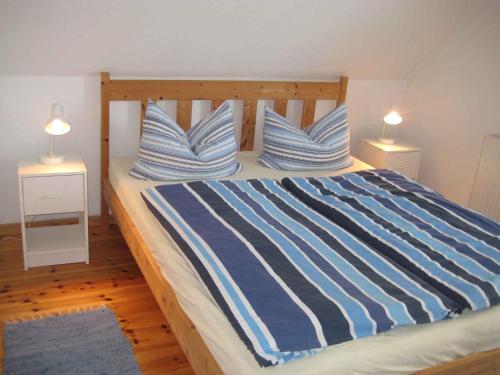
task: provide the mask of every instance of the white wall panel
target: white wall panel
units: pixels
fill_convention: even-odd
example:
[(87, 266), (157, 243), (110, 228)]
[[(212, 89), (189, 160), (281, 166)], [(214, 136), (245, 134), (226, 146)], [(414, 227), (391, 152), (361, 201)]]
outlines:
[(487, 136), (484, 140), (479, 163), (476, 173), (473, 187), (469, 203), (469, 207), (474, 210), (478, 211), (495, 220), (500, 222), (500, 134)]

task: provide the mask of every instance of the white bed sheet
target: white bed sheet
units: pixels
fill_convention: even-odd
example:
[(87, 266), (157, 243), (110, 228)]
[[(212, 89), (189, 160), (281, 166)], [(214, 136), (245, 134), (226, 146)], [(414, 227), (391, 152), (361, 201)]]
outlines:
[[(410, 327), (400, 328), (374, 336), (331, 346), (323, 352), (312, 357), (269, 368), (260, 368), (223, 313), (213, 301), (204, 286), (196, 277), (166, 232), (150, 213), (139, 193), (148, 187), (162, 183), (139, 180), (127, 175), (134, 158), (113, 158), (110, 163), (110, 181), (117, 195), (154, 255), (165, 277), (174, 290), (182, 307), (194, 324), (225, 374), (256, 374), (279, 375), (302, 374), (306, 375), (331, 374), (406, 374), (469, 354), (500, 347), (500, 306), (480, 312), (465, 314), (452, 320)], [(239, 158), (243, 165), (243, 172), (229, 179), (242, 179), (263, 177), (280, 178), (287, 176), (320, 176), (337, 174), (369, 168), (365, 163), (355, 159), (352, 167), (340, 171), (298, 172), (277, 171), (266, 168), (257, 163), (257, 154), (252, 152), (240, 152)]]

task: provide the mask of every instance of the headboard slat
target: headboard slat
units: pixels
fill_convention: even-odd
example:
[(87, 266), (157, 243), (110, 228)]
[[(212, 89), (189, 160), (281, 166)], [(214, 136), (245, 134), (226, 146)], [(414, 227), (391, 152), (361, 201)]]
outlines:
[(192, 103), (192, 100), (178, 100), (177, 103), (177, 123), (186, 131), (190, 129), (191, 127)]
[(257, 100), (245, 100), (243, 106), (243, 115), (241, 135), (241, 139), (240, 150), (245, 151), (249, 151), (253, 150), (256, 119), (257, 104)]
[(142, 135), (143, 123), (143, 122), (145, 115), (146, 110), (148, 101), (146, 99), (142, 99), (144, 100), (141, 100), (141, 104), (140, 123), (140, 135)]
[(304, 100), (303, 107), (302, 117), (301, 122), (301, 127), (304, 128), (311, 124), (314, 120), (315, 113), (316, 101), (314, 100)]
[(211, 110), (212, 112), (216, 110), (224, 101), (223, 99), (213, 99), (211, 102)]
[(284, 117), (286, 116), (287, 106), (287, 100), (279, 99), (274, 101), (274, 111), (280, 115)]

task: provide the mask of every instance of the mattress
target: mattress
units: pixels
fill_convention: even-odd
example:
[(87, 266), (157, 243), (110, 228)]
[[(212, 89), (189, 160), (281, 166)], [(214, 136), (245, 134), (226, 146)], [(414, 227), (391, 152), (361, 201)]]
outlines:
[[(141, 190), (161, 183), (138, 180), (128, 175), (128, 169), (133, 162), (133, 158), (117, 158), (110, 161), (110, 181), (117, 195), (154, 255), (165, 277), (174, 290), (181, 306), (194, 324), (223, 371), (228, 374), (329, 374), (333, 373), (352, 374), (358, 373), (369, 374), (389, 373), (394, 374), (409, 373), (469, 354), (500, 347), (500, 325), (491, 323), (500, 321), (500, 306), (479, 312), (464, 314), (452, 320), (411, 327), (403, 327), (370, 337), (331, 346), (318, 355), (271, 368), (261, 368), (236, 333), (223, 313), (214, 302), (203, 284), (191, 269), (167, 234), (150, 213), (140, 195)], [(316, 177), (343, 173), (370, 168), (356, 159), (350, 168), (338, 171), (304, 172), (298, 173), (272, 170), (261, 166), (257, 163), (257, 153), (243, 152), (238, 155), (244, 171), (230, 179), (267, 178), (282, 178), (286, 176), (309, 176)]]

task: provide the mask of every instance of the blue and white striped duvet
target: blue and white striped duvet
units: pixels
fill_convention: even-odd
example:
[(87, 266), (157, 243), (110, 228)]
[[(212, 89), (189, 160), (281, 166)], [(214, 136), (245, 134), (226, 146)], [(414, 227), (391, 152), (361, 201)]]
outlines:
[(205, 181), (160, 186), (143, 191), (143, 198), (151, 211), (177, 244), (245, 344), (261, 366), (275, 365), (314, 354), (331, 345), (383, 332), (395, 327), (436, 321), (449, 318), (467, 308), (479, 310), (499, 303), (500, 257), (500, 225), (448, 201), (439, 195), (392, 171), (372, 170), (328, 178), (286, 178), (281, 181), (267, 179), (232, 181)]
[[(462, 301), (429, 277), (425, 279), (400, 263), (398, 258), (389, 256), (363, 241), (294, 195), (277, 180), (262, 179), (243, 181), (212, 181), (160, 186), (146, 190), (143, 196), (151, 211), (176, 242), (244, 342), (260, 364), (264, 366), (282, 363), (313, 354), (330, 345), (383, 332), (394, 327), (435, 321), (448, 318), (465, 307)], [(480, 306), (487, 306), (486, 302), (473, 294), (475, 290), (465, 293)]]
[(370, 244), (380, 253), (393, 260), (438, 289), (465, 309), (479, 310), (500, 303), (500, 225), (485, 217), (452, 203), (436, 193), (395, 172), (387, 170), (373, 170), (351, 173), (329, 178), (285, 178), (282, 183), (286, 188), (324, 216), (336, 222), (365, 242)]

